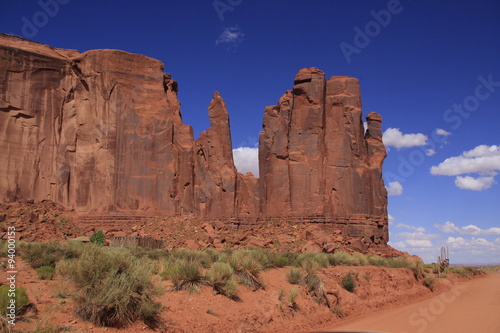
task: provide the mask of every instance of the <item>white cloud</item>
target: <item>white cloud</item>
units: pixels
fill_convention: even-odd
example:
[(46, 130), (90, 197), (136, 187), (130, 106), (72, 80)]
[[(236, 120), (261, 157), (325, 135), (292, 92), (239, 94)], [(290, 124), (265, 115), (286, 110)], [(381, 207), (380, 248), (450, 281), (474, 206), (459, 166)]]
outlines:
[(491, 242), (483, 238), (473, 238), (469, 240), (465, 239), (461, 237), (453, 237), (449, 236), (446, 242), (451, 248), (459, 248), (466, 249), (470, 251), (474, 249), (487, 248), (494, 248), (498, 246), (495, 241)]
[[(497, 175), (500, 170), (500, 146), (494, 145), (480, 145), (471, 150), (463, 152), (461, 155), (449, 158), (445, 160), (437, 166), (432, 166), (430, 170), (432, 175), (440, 175), (457, 176), (455, 180), (455, 185), (462, 189), (481, 191), (490, 188), (495, 182), (493, 177)], [(461, 176), (464, 174), (477, 174), (481, 177)]]
[(436, 175), (443, 175), (454, 176), (468, 173), (491, 172), (496, 170), (500, 170), (500, 146), (493, 145), (491, 146), (481, 145), (469, 151), (464, 152), (459, 156), (448, 158), (437, 166), (431, 167), (431, 174)]
[(436, 132), (438, 135), (448, 136), (452, 134), (452, 133), (447, 131), (443, 129), (438, 128), (437, 127)]
[(433, 247), (433, 245), (431, 241), (429, 240), (406, 240), (406, 243), (413, 247)]
[(388, 219), (389, 225), (392, 225), (393, 224), (395, 219), (392, 215), (388, 214)]
[(422, 233), (426, 231), (427, 230), (423, 227), (417, 227), (408, 225), (403, 223), (400, 223), (395, 227), (400, 228), (405, 228), (407, 229), (416, 231)]
[(426, 151), (426, 155), (428, 156), (432, 156), (436, 154), (436, 151), (433, 149), (427, 149)]
[(237, 46), (243, 42), (245, 34), (242, 31), (238, 25), (237, 25), (230, 27), (226, 27), (223, 31), (219, 36), (215, 43), (216, 45), (221, 44), (227, 47), (228, 50), (232, 50), (236, 49)]
[(475, 225), (468, 225), (463, 227), (459, 227), (450, 221), (446, 221), (443, 225), (438, 224), (434, 224), (434, 227), (440, 230), (445, 233), (455, 233), (472, 235), (476, 236), (495, 235), (500, 235), (500, 227), (494, 227), (487, 229), (482, 229)]
[(494, 183), (495, 182), (493, 177), (480, 177), (476, 178), (469, 176), (461, 177), (463, 176), (457, 176), (455, 180), (455, 185), (461, 189), (463, 189), (479, 191), (485, 190), (491, 187)]
[(415, 146), (423, 146), (427, 145), (427, 141), (428, 137), (422, 133), (410, 134), (404, 134), (397, 128), (388, 128), (383, 134), (383, 141), (386, 146), (392, 146), (397, 148), (397, 149), (414, 147)]
[(388, 245), (389, 245), (395, 248), (400, 248), (398, 249), (404, 248), (402, 249), (406, 248), (406, 244), (402, 241), (393, 243), (390, 241), (389, 240)]
[(244, 147), (240, 147), (233, 150), (233, 157), (235, 166), (239, 172), (244, 174), (250, 171), (254, 176), (259, 177), (258, 154), (258, 148)]
[(403, 186), (397, 181), (393, 181), (395, 182), (390, 182), (388, 186), (386, 186), (387, 191), (389, 196), (398, 196), (402, 194), (403, 192)]
[(438, 234), (432, 234), (426, 233), (422, 231), (416, 231), (412, 232), (400, 232), (395, 235), (398, 239), (407, 240), (411, 239), (414, 240), (430, 240), (439, 238), (441, 236)]

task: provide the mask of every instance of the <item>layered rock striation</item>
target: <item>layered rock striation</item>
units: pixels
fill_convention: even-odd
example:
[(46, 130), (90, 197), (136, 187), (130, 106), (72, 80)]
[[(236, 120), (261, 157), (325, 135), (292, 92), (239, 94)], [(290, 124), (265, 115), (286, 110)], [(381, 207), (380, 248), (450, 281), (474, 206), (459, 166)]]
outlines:
[(263, 129), (260, 135), (259, 160), (260, 178), (238, 173), (234, 165), (228, 111), (220, 94), (216, 91), (208, 108), (210, 127), (195, 140), (191, 127), (183, 123), (177, 94), (178, 86), (159, 61), (141, 55), (115, 50), (97, 50), (80, 53), (74, 50), (57, 49), (0, 33), (0, 201), (7, 202), (31, 199), (53, 201), (81, 213), (102, 212), (144, 212), (167, 215), (190, 215), (206, 219), (225, 219), (237, 223), (253, 224), (274, 219), (293, 219), (311, 223), (320, 223), (324, 228), (347, 235), (361, 248), (387, 243), (387, 196), (381, 175), (385, 151), (382, 139), (380, 114), (371, 113), (367, 116), (368, 130), (364, 131), (358, 80), (348, 77), (332, 77), (326, 80), (323, 72), (315, 68), (301, 69), (295, 78), (293, 90), (285, 92), (276, 106), (265, 107)]

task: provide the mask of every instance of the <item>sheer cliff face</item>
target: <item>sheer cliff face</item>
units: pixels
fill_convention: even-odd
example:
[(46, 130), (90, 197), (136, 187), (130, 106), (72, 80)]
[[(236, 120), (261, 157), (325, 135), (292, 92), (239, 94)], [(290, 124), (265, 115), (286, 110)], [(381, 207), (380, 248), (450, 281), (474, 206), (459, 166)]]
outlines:
[(324, 73), (315, 68), (300, 70), (295, 78), (293, 90), (286, 92), (276, 105), (265, 109), (259, 149), (260, 179), (247, 175), (238, 174), (234, 165), (228, 111), (222, 98), (216, 91), (208, 108), (211, 126), (194, 141), (192, 127), (183, 124), (177, 93), (177, 82), (163, 72), (163, 63), (150, 58), (117, 50), (98, 50), (82, 53), (72, 50), (57, 49), (11, 36), (0, 35), (0, 201), (10, 201), (30, 199), (54, 201), (80, 212), (140, 211), (173, 215), (190, 214), (204, 218), (232, 218), (254, 222), (280, 217), (304, 219), (311, 222), (321, 221), (354, 237), (360, 242), (385, 243), (387, 239), (387, 194), (380, 174), (386, 150), (382, 142), (381, 117), (375, 113), (367, 115), (368, 129), (365, 134), (361, 118), (361, 101), (357, 79), (347, 77), (334, 77), (326, 81)]
[(259, 145), (260, 171), (259, 185), (261, 193), (260, 211), (266, 218), (295, 216), (307, 219), (330, 222), (350, 235), (360, 236), (363, 242), (386, 242), (388, 238), (387, 225), (387, 194), (382, 178), (382, 164), (386, 154), (385, 148), (382, 142), (381, 116), (373, 112), (367, 116), (368, 128), (366, 135), (363, 126), (360, 94), (358, 81), (350, 77), (332, 77), (326, 82), (324, 73), (316, 68), (307, 68), (299, 71), (295, 79), (293, 91), (286, 92), (280, 100), (278, 105), (266, 108)]

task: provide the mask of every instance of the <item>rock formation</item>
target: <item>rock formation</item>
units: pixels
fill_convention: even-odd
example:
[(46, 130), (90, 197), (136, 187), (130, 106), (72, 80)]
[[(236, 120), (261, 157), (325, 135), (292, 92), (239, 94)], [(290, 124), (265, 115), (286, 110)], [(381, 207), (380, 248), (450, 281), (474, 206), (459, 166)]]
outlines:
[(116, 50), (97, 50), (80, 53), (74, 50), (57, 49), (13, 36), (0, 34), (0, 150), (3, 157), (0, 161), (0, 201), (7, 202), (31, 199), (50, 200), (81, 213), (104, 212), (138, 212), (167, 215), (190, 215), (204, 219), (225, 219), (233, 223), (253, 225), (273, 219), (292, 219), (321, 224), (325, 229), (351, 237), (353, 244), (362, 249), (387, 242), (387, 197), (381, 174), (385, 151), (382, 141), (381, 118), (376, 112), (367, 115), (368, 129), (365, 134), (361, 118), (361, 103), (358, 80), (348, 77), (332, 77), (327, 81), (323, 72), (315, 68), (301, 69), (295, 78), (293, 91), (287, 91), (280, 99), (278, 105), (265, 108), (264, 121), (259, 143), (260, 179), (238, 173), (234, 165), (228, 111), (220, 94), (216, 91), (208, 108), (210, 127), (194, 141), (192, 128), (182, 122), (177, 82), (163, 72), (163, 63), (148, 57)]
[(287, 91), (281, 98), (278, 105), (266, 108), (259, 145), (260, 173), (260, 210), (263, 217), (270, 218), (298, 217), (309, 222), (321, 222), (331, 229), (339, 229), (344, 233), (354, 237), (360, 248), (373, 244), (386, 243), (388, 238), (387, 223), (387, 195), (382, 178), (382, 164), (386, 154), (382, 139), (380, 114), (371, 113), (367, 116), (368, 128), (365, 135), (362, 121), (361, 101), (358, 81), (350, 77), (331, 77), (327, 82), (323, 72), (316, 68), (301, 69), (295, 78), (293, 91)]

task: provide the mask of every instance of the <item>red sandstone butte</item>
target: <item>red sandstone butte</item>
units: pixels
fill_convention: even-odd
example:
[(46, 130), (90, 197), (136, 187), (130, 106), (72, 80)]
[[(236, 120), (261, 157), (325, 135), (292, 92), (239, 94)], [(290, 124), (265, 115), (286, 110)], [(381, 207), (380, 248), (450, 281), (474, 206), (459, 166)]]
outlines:
[(177, 82), (164, 72), (164, 65), (158, 60), (117, 50), (96, 50), (83, 52), (59, 49), (0, 33), (0, 201), (50, 200), (81, 214), (138, 212), (167, 215), (188, 215), (204, 219), (219, 219), (247, 227), (274, 219), (320, 224), (326, 232), (342, 233), (353, 247), (364, 251), (371, 247), (383, 247), (388, 240), (387, 195), (382, 178), (382, 165), (386, 154), (382, 139), (380, 114), (371, 113), (367, 116), (368, 130), (363, 129), (359, 82), (352, 77), (334, 76), (327, 80), (323, 72), (316, 68), (301, 69), (296, 75), (293, 90), (287, 91), (275, 106), (265, 108), (259, 147), (259, 180), (250, 174), (239, 174), (234, 166), (228, 109), (217, 91), (208, 107), (210, 127), (195, 140), (192, 128), (182, 122)]

